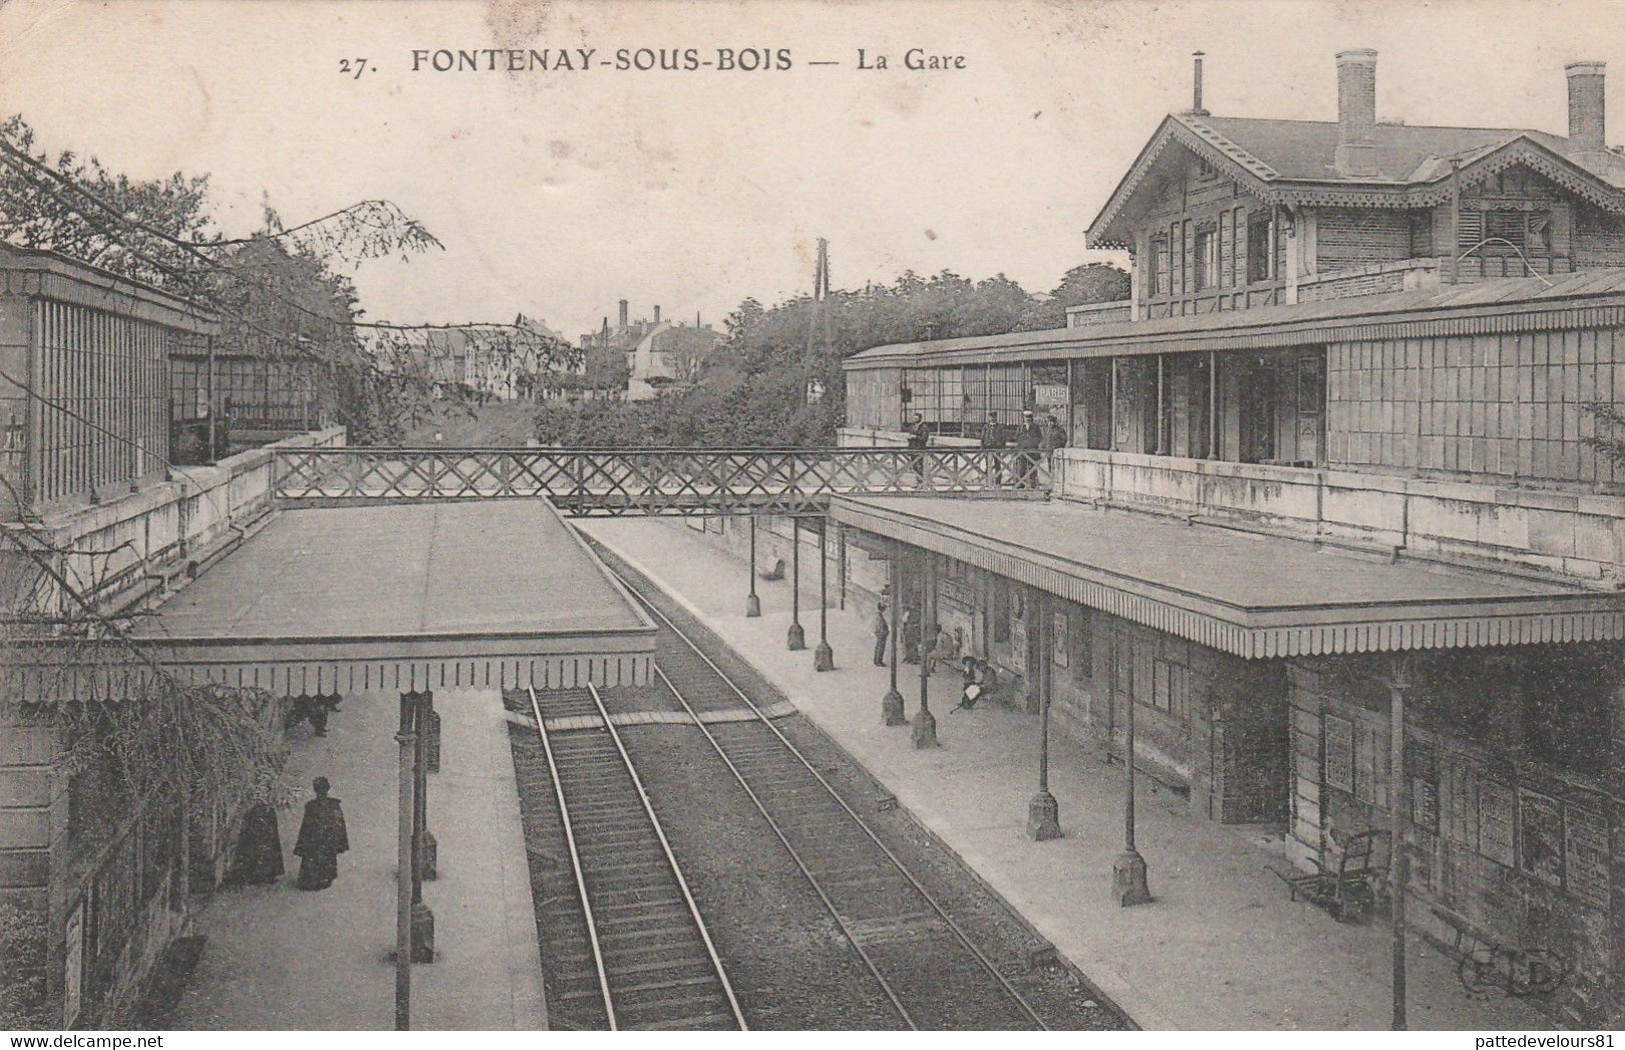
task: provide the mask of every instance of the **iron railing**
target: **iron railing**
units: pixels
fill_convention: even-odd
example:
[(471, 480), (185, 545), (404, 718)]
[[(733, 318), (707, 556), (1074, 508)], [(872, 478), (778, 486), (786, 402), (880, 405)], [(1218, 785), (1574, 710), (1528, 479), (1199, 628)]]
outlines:
[(832, 495), (1020, 495), (1043, 492), (1050, 484), (1046, 453), (1016, 450), (859, 448), (726, 450), (722, 449), (574, 450), (538, 449), (416, 449), (351, 447), (275, 449), (276, 498), (284, 504), (303, 505), (545, 497), (567, 515), (721, 514), (822, 514)]

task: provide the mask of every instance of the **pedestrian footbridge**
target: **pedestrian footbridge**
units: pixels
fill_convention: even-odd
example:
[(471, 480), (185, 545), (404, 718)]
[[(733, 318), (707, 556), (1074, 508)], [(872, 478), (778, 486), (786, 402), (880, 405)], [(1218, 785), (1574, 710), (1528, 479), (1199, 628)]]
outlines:
[(274, 493), (281, 506), (302, 506), (459, 500), (546, 498), (566, 516), (785, 514), (824, 514), (831, 497), (842, 495), (1020, 496), (1047, 488), (1049, 474), (1042, 453), (1021, 450), (853, 448), (792, 449), (420, 449), (345, 447), (277, 449)]

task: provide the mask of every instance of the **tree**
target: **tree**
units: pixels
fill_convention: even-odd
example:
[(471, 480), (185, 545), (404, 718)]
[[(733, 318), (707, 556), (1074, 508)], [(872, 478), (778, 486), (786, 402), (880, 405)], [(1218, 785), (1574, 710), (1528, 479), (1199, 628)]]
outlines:
[[(1008, 333), (1026, 327), (1056, 327), (1030, 323), (1048, 316), (1064, 322), (1064, 308), (1100, 295), (1110, 299), (1126, 293), (1127, 275), (1117, 268), (1094, 264), (1073, 269), (1045, 301), (1036, 300), (1003, 273), (977, 282), (947, 270), (928, 278), (908, 271), (889, 286), (871, 284), (858, 291), (833, 290), (821, 303), (804, 294), (769, 308), (749, 298), (724, 320), (725, 338), (695, 372), (697, 387), (664, 390), (654, 400), (606, 408), (558, 406), (538, 414), (537, 435), (546, 444), (595, 446), (790, 446), (831, 444), (844, 416), (844, 380), (840, 362), (847, 356), (879, 345)], [(806, 385), (813, 377), (822, 380), (827, 394), (817, 406), (805, 404)]]
[(430, 374), (412, 367), (430, 363), (405, 334), (414, 328), (466, 328), (472, 342), (496, 354), (529, 337), (521, 325), (404, 326), (365, 321), (351, 284), (338, 268), (392, 256), (405, 257), (444, 247), (425, 229), (388, 200), (363, 201), (289, 227), (267, 203), (262, 227), (247, 237), (229, 238), (220, 232), (208, 206), (208, 176), (175, 175), (143, 183), (109, 171), (98, 161), (65, 150), (54, 159), (34, 152), (34, 131), (17, 115), (0, 126), (0, 238), (25, 247), (51, 249), (193, 301), (222, 318), (226, 339), (262, 357), (304, 367), (356, 441), (389, 440), (425, 413), (439, 391)]
[(1017, 330), (1038, 330), (1066, 327), (1066, 311), (1069, 307), (1126, 300), (1130, 297), (1131, 279), (1129, 273), (1112, 264), (1095, 262), (1078, 266), (1068, 271), (1054, 290), (1043, 300), (1033, 305), (1022, 319)]

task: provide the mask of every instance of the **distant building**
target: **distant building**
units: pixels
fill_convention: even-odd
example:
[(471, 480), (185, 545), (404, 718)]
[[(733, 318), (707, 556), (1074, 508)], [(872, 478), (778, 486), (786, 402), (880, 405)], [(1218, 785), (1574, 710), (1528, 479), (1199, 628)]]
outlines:
[(694, 383), (705, 360), (721, 341), (721, 335), (709, 326), (701, 325), (697, 315), (695, 327), (664, 322), (651, 329), (638, 343), (631, 356), (627, 395), (628, 400), (647, 400), (664, 386)]
[(618, 323), (611, 328), (608, 317), (604, 318), (599, 331), (581, 334), (580, 345), (584, 353), (583, 366), (588, 389), (624, 389), (632, 355), (644, 337), (661, 324), (661, 309), (655, 305), (653, 319), (629, 320), (629, 300), (621, 299), (619, 303)]
[(521, 315), (515, 327), (480, 325), (428, 331), (417, 365), (438, 390), (457, 388), (497, 400), (511, 400), (534, 395), (540, 376), (565, 369), (550, 352), (549, 340), (562, 347), (568, 346), (563, 335), (547, 327), (544, 322), (528, 320)]

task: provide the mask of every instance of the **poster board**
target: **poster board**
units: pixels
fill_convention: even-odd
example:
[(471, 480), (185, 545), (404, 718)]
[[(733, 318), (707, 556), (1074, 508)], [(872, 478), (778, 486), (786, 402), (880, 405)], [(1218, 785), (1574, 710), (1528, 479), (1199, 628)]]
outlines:
[(1327, 713), (1323, 717), (1323, 779), (1327, 786), (1353, 794), (1355, 789), (1355, 739), (1354, 724), (1351, 720)]
[(1526, 788), (1518, 788), (1518, 868), (1522, 873), (1554, 887), (1561, 888), (1564, 882), (1565, 846), (1563, 805), (1558, 799)]

